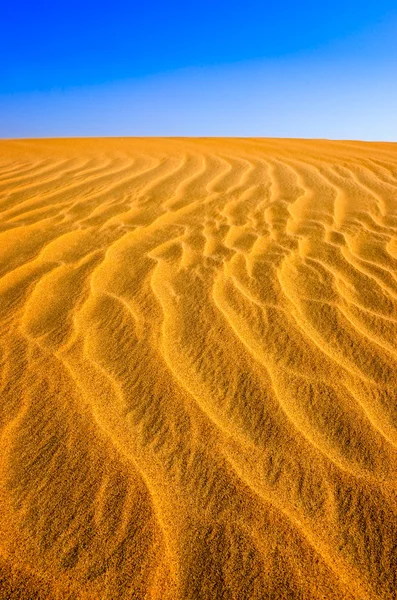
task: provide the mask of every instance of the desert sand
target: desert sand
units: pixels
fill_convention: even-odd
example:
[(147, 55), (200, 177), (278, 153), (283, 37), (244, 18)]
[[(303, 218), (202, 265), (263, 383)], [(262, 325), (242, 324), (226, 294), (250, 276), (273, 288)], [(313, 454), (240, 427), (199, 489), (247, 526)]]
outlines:
[(0, 307), (1, 321), (0, 598), (31, 600), (264, 600), (395, 600), (397, 591), (397, 144), (290, 140), (152, 139), (30, 140), (0, 142)]

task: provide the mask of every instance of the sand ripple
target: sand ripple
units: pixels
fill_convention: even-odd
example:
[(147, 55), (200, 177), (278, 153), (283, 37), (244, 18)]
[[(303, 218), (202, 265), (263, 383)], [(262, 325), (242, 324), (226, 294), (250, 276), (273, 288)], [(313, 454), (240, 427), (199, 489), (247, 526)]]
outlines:
[(1, 401), (0, 524), (0, 597), (13, 599), (290, 600), (395, 600), (397, 591), (397, 146), (390, 144), (281, 140), (109, 140), (19, 141), (0, 142), (0, 363)]

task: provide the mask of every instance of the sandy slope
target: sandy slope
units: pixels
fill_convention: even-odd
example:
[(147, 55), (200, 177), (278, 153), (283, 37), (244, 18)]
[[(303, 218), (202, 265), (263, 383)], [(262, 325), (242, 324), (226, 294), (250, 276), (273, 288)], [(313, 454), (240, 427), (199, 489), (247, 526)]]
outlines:
[(397, 591), (397, 145), (287, 140), (111, 140), (13, 141), (0, 142), (0, 339), (1, 345), (0, 598), (106, 600), (395, 599)]

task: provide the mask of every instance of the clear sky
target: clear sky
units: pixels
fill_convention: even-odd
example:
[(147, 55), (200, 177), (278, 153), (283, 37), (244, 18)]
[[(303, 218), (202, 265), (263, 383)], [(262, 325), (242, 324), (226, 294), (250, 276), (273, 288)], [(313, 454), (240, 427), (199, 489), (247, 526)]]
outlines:
[(316, 137), (397, 141), (397, 5), (395, 0), (336, 0), (332, 2), (279, 0), (265, 1), (254, 0), (140, 1), (113, 0), (109, 2), (78, 0), (26, 1), (13, 0), (3, 6), (0, 13), (0, 137), (113, 136), (213, 136)]

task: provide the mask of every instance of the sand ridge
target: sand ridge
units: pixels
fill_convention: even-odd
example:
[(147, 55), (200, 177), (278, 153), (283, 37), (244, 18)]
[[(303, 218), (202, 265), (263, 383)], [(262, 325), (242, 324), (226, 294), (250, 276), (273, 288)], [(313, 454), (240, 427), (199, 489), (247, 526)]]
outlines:
[(15, 599), (96, 599), (207, 600), (226, 599), (391, 600), (397, 597), (397, 349), (397, 144), (295, 140), (120, 138), (0, 141), (0, 445), (0, 597)]

